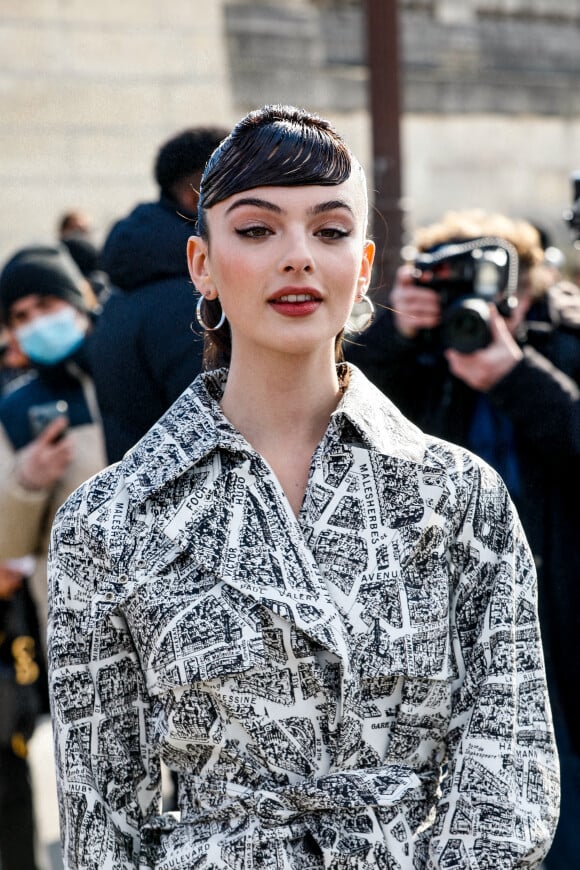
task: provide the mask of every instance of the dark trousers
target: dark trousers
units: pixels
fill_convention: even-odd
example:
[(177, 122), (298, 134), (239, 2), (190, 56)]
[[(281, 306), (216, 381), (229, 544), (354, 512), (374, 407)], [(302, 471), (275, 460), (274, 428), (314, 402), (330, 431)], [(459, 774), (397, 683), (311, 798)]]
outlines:
[(36, 870), (37, 866), (34, 853), (35, 831), (32, 793), (28, 760), (16, 756), (10, 747), (0, 747), (0, 870)]

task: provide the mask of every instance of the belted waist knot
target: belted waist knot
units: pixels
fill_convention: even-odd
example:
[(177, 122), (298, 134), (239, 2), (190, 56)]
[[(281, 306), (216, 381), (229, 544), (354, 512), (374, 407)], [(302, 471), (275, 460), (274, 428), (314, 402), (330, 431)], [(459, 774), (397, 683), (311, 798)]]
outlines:
[(401, 801), (404, 797), (418, 799), (425, 797), (420, 777), (408, 768), (400, 766), (387, 766), (377, 770), (357, 769), (332, 773), (316, 779), (307, 779), (300, 783), (272, 790), (268, 789), (256, 791), (251, 799), (253, 811), (259, 816), (265, 825), (274, 825), (291, 821), (298, 815), (344, 809), (353, 810), (371, 807), (391, 806)]
[[(305, 779), (296, 784), (258, 788), (252, 788), (221, 781), (217, 787), (223, 799), (219, 806), (182, 808), (181, 822), (170, 816), (159, 816), (146, 823), (148, 830), (166, 831), (174, 829), (176, 825), (215, 822), (235, 826), (243, 816), (256, 815), (264, 827), (274, 827), (295, 821), (304, 814), (394, 806), (404, 799), (416, 802), (424, 800), (430, 792), (429, 781), (433, 779), (433, 771), (426, 777), (402, 765), (387, 765), (377, 769), (356, 769), (330, 773), (322, 777)], [(213, 790), (211, 783), (199, 780), (201, 798), (204, 792), (209, 795)]]

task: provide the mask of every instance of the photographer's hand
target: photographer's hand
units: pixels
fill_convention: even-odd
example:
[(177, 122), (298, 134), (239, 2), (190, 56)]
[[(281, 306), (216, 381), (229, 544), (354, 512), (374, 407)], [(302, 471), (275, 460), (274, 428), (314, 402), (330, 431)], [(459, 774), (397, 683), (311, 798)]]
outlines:
[(0, 561), (0, 600), (7, 600), (11, 598), (13, 594), (22, 584), (25, 575), (19, 571)]
[(414, 278), (414, 268), (408, 265), (398, 268), (396, 281), (390, 296), (390, 304), (393, 310), (393, 318), (397, 331), (406, 338), (414, 338), (421, 329), (431, 329), (439, 325), (441, 314), (441, 306), (439, 296), (437, 292), (427, 287), (416, 285)]
[(445, 350), (445, 354), (452, 374), (464, 382), (473, 389), (485, 393), (510, 372), (523, 357), (523, 352), (512, 336), (505, 320), (498, 312), (494, 305), (490, 305), (490, 321), (492, 340), (488, 346), (471, 354), (464, 354), (452, 349)]
[(62, 435), (68, 424), (66, 417), (59, 417), (50, 423), (42, 433), (21, 452), (18, 467), (18, 481), (25, 489), (34, 490), (48, 489), (62, 477), (73, 458), (74, 452), (73, 443), (70, 435)]

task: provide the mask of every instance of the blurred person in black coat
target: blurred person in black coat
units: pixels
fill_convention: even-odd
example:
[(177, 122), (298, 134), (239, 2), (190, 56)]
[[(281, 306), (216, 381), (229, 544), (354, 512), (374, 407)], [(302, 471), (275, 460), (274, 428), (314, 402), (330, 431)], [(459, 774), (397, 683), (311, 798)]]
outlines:
[(187, 240), (195, 230), (198, 191), (201, 174), (210, 155), (228, 132), (211, 126), (184, 130), (162, 145), (156, 157), (155, 176), (161, 193), (157, 201), (138, 205), (111, 229), (102, 250), (100, 265), (112, 283), (112, 292), (103, 309), (91, 346), (95, 361), (95, 383), (103, 421), (108, 461), (117, 461), (135, 444), (199, 373), (202, 359), (202, 338), (193, 334), (190, 326), (195, 320), (194, 292), (188, 272), (186, 253)]
[[(577, 688), (580, 671), (580, 549), (578, 541), (578, 505), (580, 479), (580, 290), (570, 282), (553, 283), (551, 271), (545, 268), (539, 234), (530, 223), (474, 210), (447, 214), (441, 221), (418, 231), (416, 241), (418, 258), (433, 257), (433, 272), (418, 273), (415, 261), (400, 268), (388, 302), (389, 306), (367, 331), (352, 342), (346, 354), (402, 411), (427, 432), (461, 444), (484, 458), (502, 474), (518, 509), (537, 564), (539, 581), (539, 608), (551, 700), (562, 767), (562, 801), (560, 823), (545, 866), (565, 870), (578, 867), (577, 823), (580, 813), (580, 699)], [(517, 252), (517, 289), (502, 317), (495, 304), (485, 303), (489, 310), (488, 345), (467, 354), (444, 341), (442, 321), (448, 311), (442, 291), (445, 280), (437, 277), (439, 268), (453, 273), (452, 260), (436, 261), (451, 246), (482, 238), (506, 240)]]
[[(35, 847), (35, 825), (32, 788), (26, 742), (33, 730), (36, 711), (32, 705), (38, 697), (37, 688), (39, 673), (34, 649), (17, 642), (20, 633), (11, 631), (10, 618), (14, 609), (12, 602), (18, 597), (30, 607), (29, 614), (37, 619), (26, 585), (26, 576), (32, 560), (0, 560), (0, 866), (5, 870), (36, 870)], [(0, 397), (26, 380), (28, 362), (4, 324), (0, 323)], [(23, 653), (29, 672), (23, 688), (17, 687), (15, 674)], [(21, 697), (31, 702), (28, 709), (14, 710), (14, 702)], [(29, 668), (37, 668), (33, 674)]]

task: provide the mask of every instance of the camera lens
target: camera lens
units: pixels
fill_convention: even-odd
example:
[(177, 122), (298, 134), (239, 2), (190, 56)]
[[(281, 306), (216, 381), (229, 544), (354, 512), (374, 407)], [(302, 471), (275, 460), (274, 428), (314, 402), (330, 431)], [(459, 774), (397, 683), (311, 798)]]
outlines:
[(489, 311), (487, 303), (482, 300), (474, 298), (465, 298), (457, 301), (446, 310), (441, 327), (441, 337), (444, 346), (468, 354), (487, 346), (491, 340), (491, 333)]

